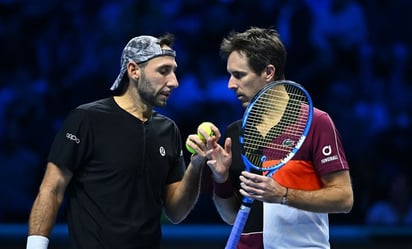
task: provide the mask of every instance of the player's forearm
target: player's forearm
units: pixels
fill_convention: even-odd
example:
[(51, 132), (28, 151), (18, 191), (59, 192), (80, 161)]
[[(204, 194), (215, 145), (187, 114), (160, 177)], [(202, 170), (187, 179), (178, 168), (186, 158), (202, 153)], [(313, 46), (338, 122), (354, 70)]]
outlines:
[(234, 195), (228, 198), (222, 198), (215, 194), (214, 192), (213, 199), (214, 203), (219, 214), (223, 221), (232, 226), (235, 221), (237, 213), (239, 209), (240, 205), (239, 199)]
[(35, 201), (33, 205), (29, 220), (29, 235), (41, 235), (47, 237), (49, 236), (51, 232), (54, 225), (58, 210), (61, 205), (62, 201), (57, 198), (54, 194), (45, 192), (40, 192)]
[(180, 223), (188, 215), (195, 205), (198, 199), (200, 193), (200, 189), (202, 166), (194, 166), (190, 163), (181, 182), (177, 185), (176, 189), (172, 192), (165, 205), (167, 215), (171, 222), (176, 223)]
[(235, 222), (236, 216), (240, 206), (240, 199), (235, 193), (232, 181), (230, 177), (227, 172), (227, 177), (219, 177), (218, 180), (227, 179), (223, 181), (217, 181), (217, 178), (212, 176), (213, 180), (213, 200), (216, 208), (219, 214), (223, 221), (231, 225)]
[(349, 187), (342, 187), (336, 188), (332, 187), (329, 187), (314, 191), (307, 191), (301, 190), (289, 189), (287, 200), (287, 205), (297, 208), (305, 210), (314, 212), (329, 213), (348, 213), (352, 209), (353, 203), (353, 198), (352, 189)]

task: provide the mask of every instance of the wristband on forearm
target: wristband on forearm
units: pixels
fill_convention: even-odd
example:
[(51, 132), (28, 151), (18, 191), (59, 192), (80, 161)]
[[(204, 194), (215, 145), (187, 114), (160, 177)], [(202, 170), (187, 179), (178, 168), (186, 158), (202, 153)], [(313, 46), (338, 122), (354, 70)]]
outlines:
[(287, 197), (289, 189), (286, 187), (286, 191), (284, 195), (281, 200), (280, 204), (286, 205), (288, 200)]
[(233, 196), (233, 188), (232, 183), (230, 179), (230, 177), (228, 177), (228, 179), (223, 183), (215, 183), (217, 182), (213, 181), (214, 192), (216, 195), (217, 196), (224, 199), (231, 198), (229, 197)]
[(47, 237), (39, 235), (29, 235), (27, 239), (26, 249), (47, 249), (48, 247), (49, 240)]

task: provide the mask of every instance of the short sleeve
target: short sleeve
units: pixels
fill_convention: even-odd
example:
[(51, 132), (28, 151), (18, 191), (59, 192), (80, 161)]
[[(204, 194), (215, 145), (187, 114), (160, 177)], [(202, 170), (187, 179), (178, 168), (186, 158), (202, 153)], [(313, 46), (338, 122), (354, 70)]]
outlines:
[(48, 161), (53, 163), (60, 167), (66, 168), (73, 172), (85, 161), (87, 161), (91, 146), (89, 146), (92, 141), (90, 129), (90, 122), (86, 111), (81, 109), (76, 109), (69, 113), (62, 126), (56, 135), (52, 144), (48, 157)]
[(318, 117), (313, 125), (314, 134), (313, 139), (313, 163), (315, 168), (319, 175), (322, 176), (332, 172), (349, 169), (345, 153), (342, 144), (341, 137), (332, 120), (327, 113), (324, 113)]
[(174, 137), (176, 152), (174, 162), (172, 166), (168, 175), (167, 182), (168, 183), (172, 183), (178, 181), (179, 181), (183, 178), (185, 170), (186, 170), (186, 165), (183, 153), (182, 147), (182, 143), (181, 134), (177, 126), (174, 123)]

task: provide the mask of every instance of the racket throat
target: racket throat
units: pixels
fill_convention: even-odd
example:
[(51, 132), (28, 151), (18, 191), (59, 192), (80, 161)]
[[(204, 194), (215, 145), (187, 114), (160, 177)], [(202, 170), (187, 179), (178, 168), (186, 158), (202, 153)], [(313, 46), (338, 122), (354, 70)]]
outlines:
[(250, 208), (252, 205), (254, 201), (253, 199), (246, 197), (244, 197), (242, 201), (242, 205), (241, 205), (240, 209)]

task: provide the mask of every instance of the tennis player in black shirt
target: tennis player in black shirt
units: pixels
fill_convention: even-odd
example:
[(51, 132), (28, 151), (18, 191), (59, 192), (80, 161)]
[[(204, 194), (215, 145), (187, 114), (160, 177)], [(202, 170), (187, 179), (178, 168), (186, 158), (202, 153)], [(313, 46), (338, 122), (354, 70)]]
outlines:
[(113, 96), (90, 103), (79, 106), (70, 113), (55, 138), (49, 154), (47, 168), (30, 215), (27, 249), (44, 249), (48, 248), (49, 238), (59, 209), (65, 196), (67, 200), (67, 216), (69, 232), (69, 248), (77, 249), (108, 248), (114, 249), (125, 248), (146, 248), (155, 249), (160, 247), (161, 231), (160, 221), (163, 209), (172, 223), (179, 223), (186, 217), (193, 207), (198, 197), (201, 171), (206, 159), (207, 147), (196, 147), (196, 154), (192, 156), (187, 168), (183, 158), (181, 134), (174, 121), (154, 111), (153, 107), (165, 106), (171, 93), (179, 85), (175, 73), (176, 67), (175, 52), (171, 47), (174, 36), (167, 34), (161, 37), (143, 36), (136, 37), (129, 41), (122, 53), (120, 73), (111, 88)]

